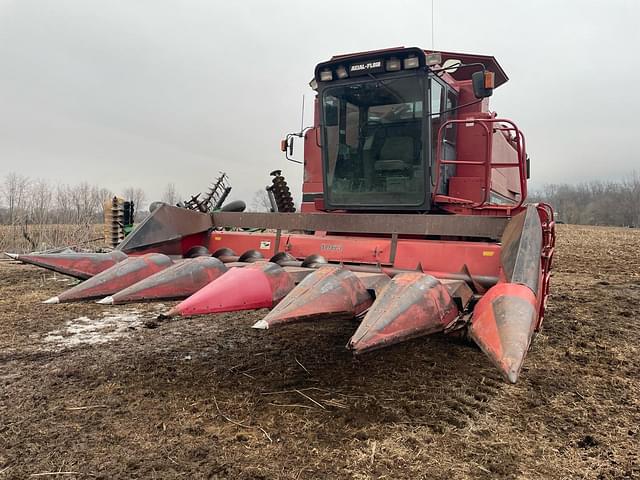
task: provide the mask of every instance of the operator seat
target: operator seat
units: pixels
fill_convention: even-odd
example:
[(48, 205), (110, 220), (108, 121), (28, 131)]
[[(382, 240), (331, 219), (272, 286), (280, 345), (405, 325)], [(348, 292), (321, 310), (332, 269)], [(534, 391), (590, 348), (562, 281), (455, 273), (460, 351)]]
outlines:
[(403, 171), (410, 170), (417, 162), (419, 149), (416, 144), (416, 138), (406, 135), (404, 136), (390, 136), (386, 137), (383, 144), (380, 149), (379, 158), (374, 165), (374, 170), (380, 173), (394, 171)]

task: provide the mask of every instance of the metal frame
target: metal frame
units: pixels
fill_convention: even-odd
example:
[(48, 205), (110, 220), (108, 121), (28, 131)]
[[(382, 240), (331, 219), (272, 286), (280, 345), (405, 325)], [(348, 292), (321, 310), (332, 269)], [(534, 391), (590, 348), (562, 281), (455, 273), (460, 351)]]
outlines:
[(265, 213), (215, 212), (211, 214), (214, 229), (233, 228), (259, 228), (277, 230), (288, 230), (317, 231), (337, 233), (358, 233), (374, 235), (409, 235), (483, 238), (499, 241), (508, 221), (508, 217), (465, 215), (427, 215), (403, 214), (336, 213)]
[[(526, 151), (524, 135), (511, 120), (498, 118), (486, 119), (471, 119), (448, 120), (442, 123), (438, 132), (435, 168), (436, 189), (439, 184), (441, 175), (440, 170), (440, 165), (468, 165), (485, 167), (484, 190), (484, 199), (480, 202), (474, 202), (470, 200), (434, 193), (434, 202), (467, 204), (470, 208), (478, 209), (488, 207), (495, 209), (511, 211), (522, 206), (527, 195), (526, 162)], [(459, 160), (446, 160), (441, 158), (441, 152), (442, 136), (445, 128), (450, 124), (470, 124), (468, 123), (479, 124), (485, 129), (487, 140), (485, 153), (487, 161)], [(500, 168), (519, 168), (519, 176), (521, 192), (519, 202), (507, 205), (490, 204), (491, 188), (491, 174), (493, 169)], [(515, 145), (518, 161), (517, 163), (497, 162), (492, 162), (493, 140), (493, 131), (515, 131)], [(493, 124), (507, 124), (508, 126), (501, 125), (495, 126)]]

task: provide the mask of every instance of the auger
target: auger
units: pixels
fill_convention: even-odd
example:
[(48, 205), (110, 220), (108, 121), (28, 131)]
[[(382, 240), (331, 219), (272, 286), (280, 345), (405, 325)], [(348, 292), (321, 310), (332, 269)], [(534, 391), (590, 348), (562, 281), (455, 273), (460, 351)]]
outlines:
[(291, 161), (296, 137), (304, 141), (304, 176), (300, 213), (295, 213), (279, 171), (272, 194), (280, 201), (276, 213), (253, 213), (219, 210), (203, 213), (162, 204), (109, 254), (80, 254), (20, 255), (15, 258), (87, 280), (47, 302), (102, 298), (104, 304), (163, 299), (182, 299), (167, 315), (195, 315), (266, 308), (272, 310), (252, 326), (268, 335), (271, 329), (301, 322), (321, 323), (326, 318), (356, 319), (359, 323), (347, 345), (356, 355), (434, 333), (463, 335), (477, 343), (509, 382), (516, 382), (534, 334), (542, 326), (548, 294), (555, 239), (554, 213), (548, 204), (526, 204), (530, 163), (523, 134), (516, 124), (489, 111), (489, 96), (509, 79), (494, 57), (404, 47), (336, 56), (316, 66), (310, 86), (316, 93), (313, 125), (282, 140), (281, 147)]

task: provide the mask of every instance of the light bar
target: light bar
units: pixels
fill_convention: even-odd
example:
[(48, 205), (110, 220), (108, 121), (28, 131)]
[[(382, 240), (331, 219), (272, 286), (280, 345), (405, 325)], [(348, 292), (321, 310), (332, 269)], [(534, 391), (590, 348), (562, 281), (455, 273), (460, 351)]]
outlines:
[(399, 59), (395, 58), (390, 58), (390, 59), (386, 61), (386, 71), (399, 71), (401, 68), (401, 63)]
[(419, 61), (418, 57), (414, 56), (410, 56), (410, 57), (405, 58), (403, 62), (404, 69), (411, 69), (418, 68), (419, 66)]
[(333, 80), (333, 74), (331, 70), (329, 69), (325, 69), (320, 72), (320, 81), (329, 81)]

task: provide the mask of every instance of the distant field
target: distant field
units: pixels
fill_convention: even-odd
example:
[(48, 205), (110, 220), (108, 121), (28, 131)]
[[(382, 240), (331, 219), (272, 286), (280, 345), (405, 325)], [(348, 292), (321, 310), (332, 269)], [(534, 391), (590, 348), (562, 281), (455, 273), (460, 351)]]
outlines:
[(80, 225), (60, 224), (49, 224), (47, 225), (29, 225), (25, 228), (21, 225), (0, 225), (0, 251), (6, 251), (20, 253), (45, 250), (53, 248), (77, 245), (96, 247), (103, 246), (103, 224)]

